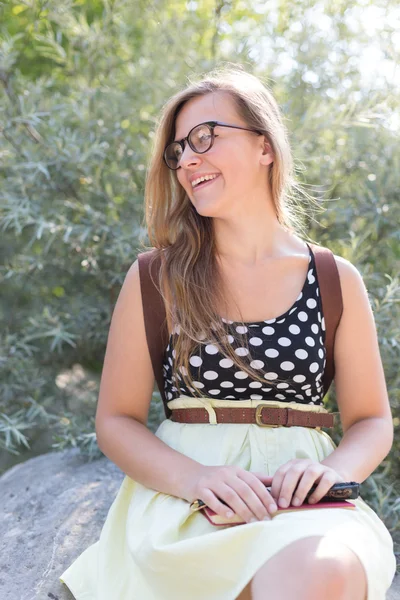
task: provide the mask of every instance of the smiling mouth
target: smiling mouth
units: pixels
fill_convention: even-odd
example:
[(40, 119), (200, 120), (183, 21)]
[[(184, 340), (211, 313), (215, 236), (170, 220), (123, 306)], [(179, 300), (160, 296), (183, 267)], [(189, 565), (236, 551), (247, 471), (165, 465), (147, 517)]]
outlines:
[(220, 175), (216, 175), (218, 176), (210, 180), (205, 181), (195, 186), (192, 190), (195, 191), (198, 189), (205, 187), (208, 185), (212, 184), (215, 180), (219, 178)]

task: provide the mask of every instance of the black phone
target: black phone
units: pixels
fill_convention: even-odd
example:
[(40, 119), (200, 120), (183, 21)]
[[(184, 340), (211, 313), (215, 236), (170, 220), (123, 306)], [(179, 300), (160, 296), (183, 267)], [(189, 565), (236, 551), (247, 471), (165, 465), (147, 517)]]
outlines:
[[(356, 482), (353, 481), (349, 482), (341, 482), (334, 484), (323, 498), (321, 498), (320, 502), (329, 502), (337, 500), (338, 501), (355, 499), (359, 497), (359, 492), (360, 484)], [(316, 489), (317, 485), (313, 485), (309, 492), (306, 496), (305, 500), (307, 500), (314, 490)]]
[[(325, 495), (318, 502), (327, 502), (342, 501), (348, 499), (355, 499), (359, 497), (359, 492), (360, 484), (356, 482), (353, 481), (349, 482), (340, 482), (333, 485)], [(318, 484), (314, 484), (310, 489), (306, 496), (304, 500), (305, 503), (316, 488), (317, 488)], [(266, 488), (271, 491), (270, 487)]]

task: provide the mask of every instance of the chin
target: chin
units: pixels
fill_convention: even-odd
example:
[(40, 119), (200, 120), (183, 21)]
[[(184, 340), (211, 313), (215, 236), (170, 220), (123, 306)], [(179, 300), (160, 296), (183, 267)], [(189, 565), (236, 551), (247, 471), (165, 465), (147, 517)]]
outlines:
[(214, 217), (218, 216), (218, 208), (216, 203), (212, 202), (201, 202), (197, 203), (193, 200), (192, 204), (194, 208), (198, 214), (204, 217)]

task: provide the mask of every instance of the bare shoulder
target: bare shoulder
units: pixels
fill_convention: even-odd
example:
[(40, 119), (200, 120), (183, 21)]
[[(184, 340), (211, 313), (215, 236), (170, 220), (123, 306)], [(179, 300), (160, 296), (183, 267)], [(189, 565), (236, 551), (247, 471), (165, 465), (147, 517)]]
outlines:
[(140, 296), (140, 278), (139, 259), (137, 258), (131, 265), (127, 271), (122, 289), (126, 288), (126, 291), (131, 293), (137, 296)]
[(360, 329), (366, 326), (372, 331), (376, 332), (376, 328), (371, 305), (367, 289), (362, 275), (357, 267), (348, 260), (338, 255), (334, 255), (335, 260), (338, 270), (342, 294), (343, 308), (343, 312), (338, 331), (347, 332), (348, 336), (351, 332), (361, 334)]
[(335, 260), (339, 273), (340, 277), (347, 281), (354, 279), (362, 280), (362, 277), (358, 269), (348, 260), (338, 255), (334, 255)]
[(367, 288), (362, 275), (357, 267), (348, 260), (343, 257), (336, 255), (334, 255), (335, 260), (338, 270), (342, 291), (343, 303), (348, 308), (353, 305), (356, 306), (360, 303), (368, 313), (367, 306), (368, 305), (372, 313), (372, 309), (369, 298)]

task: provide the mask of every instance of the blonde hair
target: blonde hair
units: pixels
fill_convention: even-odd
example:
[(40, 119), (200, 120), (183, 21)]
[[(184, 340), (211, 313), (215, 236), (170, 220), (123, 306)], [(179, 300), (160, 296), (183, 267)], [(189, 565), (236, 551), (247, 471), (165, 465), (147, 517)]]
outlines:
[[(236, 333), (228, 324), (229, 332), (214, 307), (226, 305), (222, 275), (216, 262), (217, 247), (211, 218), (199, 215), (175, 175), (162, 160), (165, 146), (174, 139), (176, 118), (184, 105), (190, 100), (210, 93), (227, 92), (233, 100), (239, 116), (243, 119), (247, 127), (261, 131), (270, 143), (275, 161), (270, 165), (269, 178), (272, 198), (279, 223), (288, 231), (302, 233), (305, 212), (293, 192), (297, 191), (312, 200), (301, 184), (295, 180), (293, 161), (286, 128), (277, 103), (269, 89), (255, 76), (243, 70), (239, 65), (217, 68), (196, 81), (190, 81), (189, 85), (171, 97), (162, 108), (153, 140), (145, 188), (145, 218), (148, 235), (152, 248), (156, 249), (154, 260), (159, 257), (161, 266), (157, 286), (164, 299), (168, 329), (177, 335), (174, 345), (173, 378), (179, 391), (182, 379), (195, 396), (203, 396), (194, 383), (190, 371), (189, 358), (197, 344), (213, 344), (241, 370), (266, 385), (276, 385), (280, 379), (270, 382), (250, 366), (252, 359), (245, 335)], [(235, 338), (247, 347), (246, 360), (240, 359), (233, 349), (228, 336)]]

